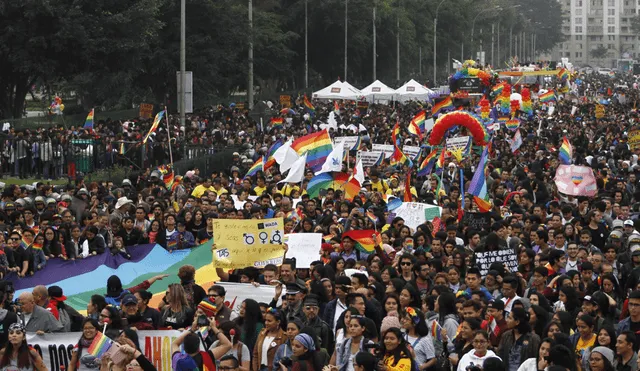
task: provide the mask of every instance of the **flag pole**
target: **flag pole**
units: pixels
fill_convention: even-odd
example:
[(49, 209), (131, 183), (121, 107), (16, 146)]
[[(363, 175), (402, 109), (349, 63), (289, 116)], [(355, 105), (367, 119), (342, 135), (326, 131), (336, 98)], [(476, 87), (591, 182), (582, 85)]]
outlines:
[(167, 126), (168, 140), (169, 149), (170, 159), (172, 170), (173, 168), (173, 164), (172, 147), (171, 140), (170, 127), (168, 117), (168, 113), (166, 105), (165, 108), (165, 117)]

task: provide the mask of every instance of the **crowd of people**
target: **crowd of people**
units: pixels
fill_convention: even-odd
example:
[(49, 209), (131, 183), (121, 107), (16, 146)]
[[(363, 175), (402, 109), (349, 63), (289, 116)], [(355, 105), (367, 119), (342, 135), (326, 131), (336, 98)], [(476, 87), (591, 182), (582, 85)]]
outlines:
[[(535, 117), (520, 124), (523, 144), (513, 153), (510, 144), (513, 132), (504, 127), (493, 132), (486, 183), (491, 205), (487, 230), (472, 229), (468, 216), (480, 211), (468, 189), (481, 157), (475, 151), (459, 160), (451, 155), (438, 175), (415, 176), (416, 168), (390, 166), (389, 161), (365, 168), (366, 178), (357, 197), (349, 201), (341, 190), (330, 189), (315, 198), (305, 192), (314, 173), (308, 169), (302, 182), (286, 184), (277, 164), (252, 176), (244, 176), (260, 156), (267, 155), (274, 142), (318, 131), (333, 111), (340, 127), (331, 136), (360, 135), (363, 150), (374, 144), (391, 144), (393, 126), (399, 121), (404, 128), (424, 106), (418, 102), (369, 105), (365, 110), (352, 103), (314, 102), (315, 112), (305, 111), (302, 100), (281, 114), (284, 122), (281, 128), (260, 127), (241, 110), (219, 106), (190, 117), (186, 130), (172, 120), (173, 138), (210, 144), (239, 145), (242, 149), (225, 170), (206, 174), (197, 168), (175, 176), (175, 183), (167, 189), (161, 172), (150, 168), (118, 184), (111, 182), (86, 183), (82, 178), (61, 188), (39, 183), (33, 189), (6, 184), (0, 199), (0, 272), (5, 278), (33, 276), (53, 259), (75, 260), (103, 254), (128, 256), (140, 244), (157, 244), (169, 250), (194, 248), (212, 239), (215, 218), (255, 219), (284, 217), (284, 233), (322, 233), (325, 237), (316, 260), (309, 269), (296, 267), (296, 259), (286, 256), (282, 264), (231, 271), (215, 269), (221, 281), (273, 286), (274, 296), (270, 303), (244, 299), (238, 311), (225, 306), (226, 289), (221, 284), (203, 288), (194, 282), (195, 268), (187, 265), (176, 272), (181, 283), (169, 285), (159, 306), (151, 305), (150, 285), (161, 285), (166, 275), (159, 275), (127, 289), (116, 275), (109, 278), (104, 295), (92, 295), (85, 316), (65, 303), (64, 286), (39, 286), (14, 298), (11, 281), (0, 281), (0, 369), (47, 369), (38, 353), (26, 346), (26, 333), (82, 332), (69, 364), (70, 369), (156, 369), (141, 352), (137, 330), (178, 329), (184, 332), (172, 342), (172, 367), (176, 370), (308, 371), (517, 370), (639, 370), (640, 330), (640, 200), (638, 156), (631, 140), (638, 120), (638, 89), (633, 76), (574, 75), (570, 91), (556, 101), (551, 115), (546, 104), (535, 102)], [(591, 168), (597, 181), (596, 197), (563, 195), (554, 183), (563, 136), (573, 144), (572, 164)], [(438, 223), (428, 222), (411, 229), (401, 217), (389, 218), (387, 203), (392, 196), (442, 207)], [(27, 162), (20, 154), (29, 147), (33, 154), (48, 151), (49, 145), (32, 145), (45, 137), (54, 153), (68, 138), (63, 131), (10, 132), (17, 144), (8, 146), (9, 156)], [(103, 134), (117, 139), (140, 140), (149, 123), (97, 123), (94, 133), (71, 130), (80, 137)], [(476, 252), (511, 251), (518, 259), (517, 270), (497, 261), (482, 273), (475, 256)], [(86, 350), (101, 333), (117, 341), (119, 357), (91, 358)], [(381, 232), (373, 252), (363, 250), (344, 232), (361, 229)], [(41, 155), (38, 169), (59, 176), (56, 165)], [(167, 131), (160, 128), (154, 136), (159, 153), (166, 149)], [(422, 145), (416, 137), (402, 133), (404, 144)], [(355, 153), (343, 164), (345, 171), (355, 168)], [(605, 117), (596, 118), (596, 105), (605, 105)], [(167, 159), (160, 155), (150, 161), (160, 166)], [(462, 129), (454, 129), (449, 136), (466, 135)], [(349, 133), (352, 124), (367, 131)]]

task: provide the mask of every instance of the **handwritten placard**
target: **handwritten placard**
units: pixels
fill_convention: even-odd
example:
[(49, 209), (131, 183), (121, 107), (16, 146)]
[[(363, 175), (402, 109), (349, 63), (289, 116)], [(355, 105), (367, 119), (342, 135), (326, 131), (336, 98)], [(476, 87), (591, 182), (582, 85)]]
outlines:
[(322, 241), (322, 233), (300, 233), (298, 234), (289, 234), (285, 235), (285, 243), (287, 243), (288, 247), (287, 257), (296, 257), (296, 268), (309, 268), (312, 262), (318, 260)]
[(252, 266), (260, 268), (268, 264), (274, 264), (278, 265), (282, 263), (284, 252), (282, 243), (284, 242), (283, 221), (282, 217), (274, 219), (238, 220), (215, 219), (214, 224), (214, 240), (217, 248), (213, 252), (213, 262), (217, 267), (226, 268), (242, 268)]
[(506, 264), (508, 270), (512, 272), (516, 272), (518, 268), (518, 261), (517, 256), (513, 249), (502, 250), (485, 252), (474, 252), (476, 266), (478, 266), (482, 277), (486, 276), (488, 272), (490, 267), (493, 263), (497, 263)]

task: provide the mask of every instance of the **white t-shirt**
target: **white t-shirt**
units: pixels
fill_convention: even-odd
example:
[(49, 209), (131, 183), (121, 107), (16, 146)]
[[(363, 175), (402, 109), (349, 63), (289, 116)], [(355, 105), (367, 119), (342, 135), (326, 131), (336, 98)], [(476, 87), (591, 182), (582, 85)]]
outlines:
[(261, 365), (269, 365), (268, 358), (268, 351), (270, 347), (271, 344), (275, 338), (274, 336), (266, 336), (262, 345), (262, 350)]
[[(233, 355), (242, 365), (242, 362), (250, 362), (251, 360), (251, 355), (248, 348), (245, 344), (242, 344), (241, 356), (241, 360), (238, 356), (238, 352), (235, 346), (223, 355)], [(212, 346), (208, 349), (211, 350), (215, 348), (220, 345), (219, 341), (217, 340), (211, 345)], [(217, 360), (215, 361), (219, 363)]]

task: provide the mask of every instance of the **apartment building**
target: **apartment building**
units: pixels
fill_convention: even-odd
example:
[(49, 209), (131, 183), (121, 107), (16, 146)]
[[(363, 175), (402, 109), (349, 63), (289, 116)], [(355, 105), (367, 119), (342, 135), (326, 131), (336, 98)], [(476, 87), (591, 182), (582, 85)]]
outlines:
[[(633, 17), (640, 13), (640, 0), (560, 0), (563, 12), (562, 32), (565, 36), (565, 41), (558, 44), (551, 54), (552, 59), (557, 60), (563, 57), (568, 58), (576, 66), (607, 67), (615, 67), (616, 59), (640, 59), (640, 39), (633, 33), (631, 25)], [(590, 50), (606, 48), (607, 52), (605, 56), (596, 58)]]

